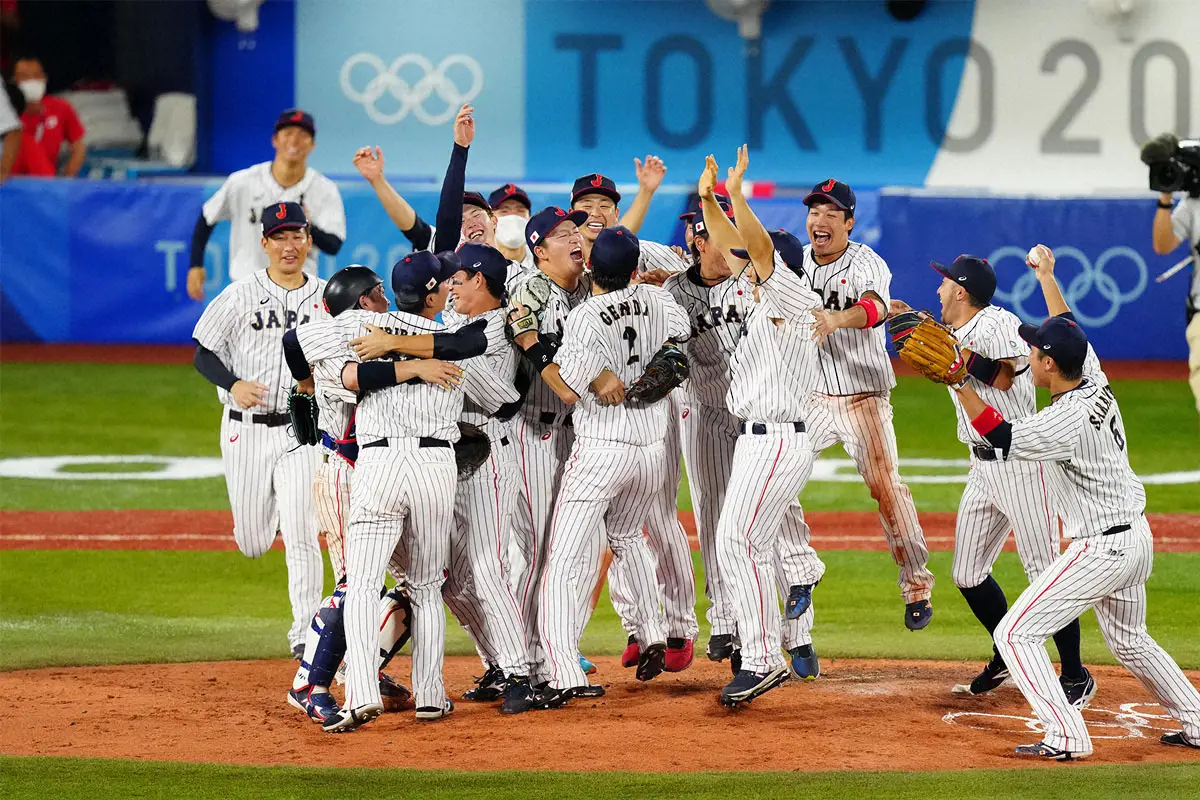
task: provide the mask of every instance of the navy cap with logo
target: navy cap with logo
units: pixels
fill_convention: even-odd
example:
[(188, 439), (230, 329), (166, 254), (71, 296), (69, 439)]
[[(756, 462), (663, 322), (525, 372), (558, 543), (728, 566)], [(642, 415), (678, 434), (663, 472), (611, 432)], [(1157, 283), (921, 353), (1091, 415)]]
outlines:
[(463, 204), (476, 206), (490, 212), (492, 208), (480, 192), (472, 191), (465, 191), (463, 197)]
[(531, 202), (526, 192), (514, 183), (509, 183), (491, 192), (488, 198), (489, 205), (494, 209), (507, 200), (514, 199), (524, 205), (527, 210), (532, 211)]
[(578, 211), (569, 212), (559, 207), (549, 206), (534, 214), (527, 223), (525, 230), (527, 244), (531, 249), (542, 241), (558, 225), (564, 222), (571, 222), (577, 226), (582, 224), (588, 219), (588, 212)]
[(289, 109), (280, 114), (274, 126), (274, 133), (288, 127), (298, 127), (306, 131), (315, 138), (315, 121), (311, 114), (299, 109)]
[(636, 235), (626, 227), (619, 225), (601, 230), (593, 243), (589, 263), (593, 275), (618, 277), (630, 276), (638, 267), (640, 259), (640, 243)]
[[(680, 214), (678, 218), (682, 221), (690, 221), (700, 211), (702, 202), (700, 197), (697, 193), (692, 193), (689, 198), (688, 204), (684, 213)], [(716, 193), (715, 196), (719, 204), (723, 207), (730, 204), (729, 198), (725, 195)]]
[(855, 211), (856, 199), (854, 192), (848, 185), (835, 179), (831, 178), (823, 182), (816, 184), (804, 198), (803, 203), (807, 206), (820, 202), (827, 202), (832, 203), (840, 209), (848, 211), (852, 217)]
[(294, 202), (283, 202), (264, 207), (260, 216), (262, 224), (262, 236), (267, 237), (273, 233), (282, 230), (291, 230), (308, 228), (309, 222), (302, 206)]
[(599, 194), (608, 197), (619, 205), (621, 197), (613, 180), (598, 173), (595, 173), (578, 178), (574, 183), (571, 196), (572, 205), (581, 197), (588, 194)]
[(440, 283), (455, 273), (460, 267), (457, 259), (445, 258), (426, 251), (418, 251), (410, 254), (396, 262), (391, 271), (391, 285), (398, 305), (409, 305), (422, 301), (426, 295), (436, 291)]
[[(700, 207), (691, 217), (691, 222), (693, 229), (693, 235), (707, 235), (707, 230), (704, 218), (703, 207)], [(734, 215), (732, 205), (727, 201), (722, 200), (718, 195), (717, 200), (718, 205), (725, 214), (730, 220), (734, 220)]]
[(1088, 341), (1085, 333), (1077, 323), (1063, 316), (1055, 316), (1049, 318), (1039, 326), (1025, 324), (1019, 325), (1018, 333), (1024, 341), (1040, 350), (1047, 356), (1053, 358), (1060, 368), (1073, 373), (1081, 369), (1087, 357)]
[(994, 270), (986, 259), (962, 253), (948, 266), (935, 262), (930, 262), (931, 267), (939, 273), (962, 287), (971, 295), (981, 302), (990, 303), (997, 286), (997, 280)]
[(490, 280), (502, 286), (507, 282), (508, 272), (508, 259), (495, 248), (487, 244), (469, 243), (461, 246), (456, 253), (460, 265), (459, 268), (471, 274), (480, 273)]
[[(784, 230), (780, 229), (768, 232), (775, 250), (783, 261), (794, 271), (802, 271), (804, 256), (804, 246), (796, 236)], [(731, 249), (731, 254), (738, 258), (749, 260), (749, 253), (744, 249)]]

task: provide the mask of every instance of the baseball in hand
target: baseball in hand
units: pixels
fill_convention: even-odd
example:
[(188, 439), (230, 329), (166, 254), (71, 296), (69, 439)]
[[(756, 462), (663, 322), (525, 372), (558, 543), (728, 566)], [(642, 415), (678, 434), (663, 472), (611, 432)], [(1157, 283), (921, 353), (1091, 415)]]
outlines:
[(1035, 267), (1039, 265), (1040, 261), (1040, 253), (1039, 249), (1036, 245), (1030, 249), (1027, 255), (1027, 263), (1031, 266)]

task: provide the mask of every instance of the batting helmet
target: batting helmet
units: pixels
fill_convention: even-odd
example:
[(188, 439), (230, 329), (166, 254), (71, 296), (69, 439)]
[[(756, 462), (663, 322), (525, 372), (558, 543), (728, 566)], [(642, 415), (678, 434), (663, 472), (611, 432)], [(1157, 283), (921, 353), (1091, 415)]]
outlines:
[(351, 265), (340, 270), (331, 277), (327, 283), (323, 296), (326, 309), (335, 318), (345, 310), (359, 307), (359, 299), (383, 283), (377, 274), (367, 267), (359, 265)]

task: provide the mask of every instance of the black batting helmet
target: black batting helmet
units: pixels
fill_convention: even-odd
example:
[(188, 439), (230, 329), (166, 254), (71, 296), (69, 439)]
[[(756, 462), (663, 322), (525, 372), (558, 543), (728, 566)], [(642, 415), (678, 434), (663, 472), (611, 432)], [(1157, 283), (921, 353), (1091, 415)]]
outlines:
[(335, 318), (345, 310), (359, 307), (359, 299), (383, 283), (377, 274), (367, 267), (359, 265), (351, 265), (340, 270), (330, 278), (324, 290), (323, 297), (326, 310)]

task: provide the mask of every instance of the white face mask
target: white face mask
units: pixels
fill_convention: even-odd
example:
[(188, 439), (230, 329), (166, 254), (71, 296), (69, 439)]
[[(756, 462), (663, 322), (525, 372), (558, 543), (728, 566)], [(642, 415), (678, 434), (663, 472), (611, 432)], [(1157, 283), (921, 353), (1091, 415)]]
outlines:
[(525, 244), (525, 230), (527, 219), (518, 215), (508, 215), (500, 217), (497, 221), (495, 235), (497, 243), (507, 248), (516, 249)]
[(28, 102), (38, 102), (44, 97), (46, 88), (46, 81), (41, 79), (32, 79), (19, 82), (18, 87), (22, 92)]

